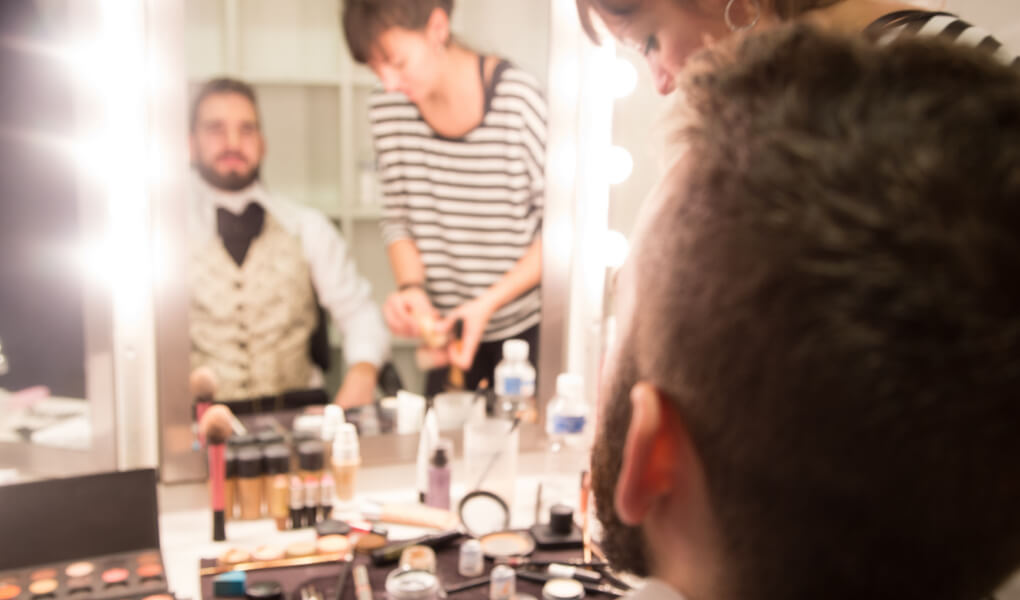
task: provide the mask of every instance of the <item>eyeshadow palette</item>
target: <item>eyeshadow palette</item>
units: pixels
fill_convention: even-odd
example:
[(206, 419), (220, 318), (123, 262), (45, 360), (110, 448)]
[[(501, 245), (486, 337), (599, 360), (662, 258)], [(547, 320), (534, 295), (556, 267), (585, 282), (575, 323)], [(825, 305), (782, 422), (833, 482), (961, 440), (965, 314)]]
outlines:
[(0, 486), (0, 527), (4, 540), (18, 540), (16, 544), (0, 544), (0, 600), (171, 600), (159, 547), (156, 473), (152, 468)]
[(160, 554), (154, 551), (119, 554), (10, 571), (0, 572), (0, 600), (144, 600), (169, 600), (173, 597), (166, 592), (167, 584)]

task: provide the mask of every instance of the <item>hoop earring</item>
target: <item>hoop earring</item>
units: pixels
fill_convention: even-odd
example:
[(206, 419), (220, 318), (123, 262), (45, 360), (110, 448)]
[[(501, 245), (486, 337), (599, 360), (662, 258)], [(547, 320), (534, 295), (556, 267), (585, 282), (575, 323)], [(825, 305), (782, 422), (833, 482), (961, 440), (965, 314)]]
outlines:
[(731, 12), (736, 0), (728, 0), (727, 4), (724, 11), (724, 19), (727, 26), (733, 32), (745, 31), (753, 28), (759, 21), (761, 14), (761, 9), (758, 0), (751, 0), (751, 3), (754, 8), (754, 17), (748, 24), (741, 26), (735, 25), (731, 16)]

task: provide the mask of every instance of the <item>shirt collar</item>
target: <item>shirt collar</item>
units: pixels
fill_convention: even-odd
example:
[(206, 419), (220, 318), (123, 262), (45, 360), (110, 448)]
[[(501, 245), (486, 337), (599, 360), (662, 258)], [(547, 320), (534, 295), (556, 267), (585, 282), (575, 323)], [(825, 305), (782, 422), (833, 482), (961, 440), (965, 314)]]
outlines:
[(265, 207), (268, 203), (268, 193), (260, 181), (256, 181), (241, 190), (233, 192), (217, 189), (204, 180), (196, 170), (192, 169), (191, 174), (193, 195), (215, 213), (215, 208), (223, 208), (235, 214), (241, 214), (250, 203), (255, 202)]
[(646, 580), (645, 584), (641, 587), (627, 596), (625, 600), (685, 600), (683, 596), (676, 590), (666, 583), (660, 580), (651, 578)]

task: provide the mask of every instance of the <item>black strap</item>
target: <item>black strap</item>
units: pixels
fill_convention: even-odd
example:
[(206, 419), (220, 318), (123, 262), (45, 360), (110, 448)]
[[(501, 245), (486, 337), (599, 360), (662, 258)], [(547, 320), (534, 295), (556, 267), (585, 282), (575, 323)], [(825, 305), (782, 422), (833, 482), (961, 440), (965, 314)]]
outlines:
[(485, 57), (479, 54), (479, 63), (480, 75), (484, 92), (483, 117), (490, 109), (492, 100), (495, 94), (495, 89), (505, 71), (512, 66), (510, 62), (505, 59), (501, 59), (494, 69), (491, 79), (487, 86), (485, 80), (484, 71)]
[(942, 11), (906, 10), (900, 10), (881, 16), (866, 27), (864, 31), (865, 35), (873, 39), (878, 39), (883, 33), (892, 28), (897, 26), (913, 24), (917, 24), (918, 28), (935, 16), (948, 16), (958, 18), (954, 14)]

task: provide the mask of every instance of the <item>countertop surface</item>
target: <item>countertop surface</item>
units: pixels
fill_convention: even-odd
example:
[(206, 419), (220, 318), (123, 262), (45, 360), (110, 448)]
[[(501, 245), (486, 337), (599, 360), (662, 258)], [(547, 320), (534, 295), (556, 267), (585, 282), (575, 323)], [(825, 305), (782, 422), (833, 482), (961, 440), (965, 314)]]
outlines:
[[(270, 518), (253, 521), (227, 521), (225, 542), (212, 542), (212, 520), (206, 484), (181, 484), (160, 486), (160, 531), (161, 547), (170, 588), (179, 599), (200, 600), (199, 560), (203, 558), (214, 558), (231, 548), (241, 548), (249, 551), (266, 544), (282, 546), (300, 540), (316, 540), (315, 530), (310, 528), (280, 532)], [(416, 480), (416, 466), (412, 464), (378, 466), (360, 469), (357, 478), (355, 503), (350, 507), (333, 507), (339, 518), (351, 509), (367, 502), (405, 504), (417, 503)], [(517, 480), (510, 527), (525, 528), (533, 523), (539, 474), (544, 464), (544, 456), (540, 453), (524, 453), (519, 456)], [(433, 531), (414, 527), (386, 524), (391, 540), (410, 538)], [(453, 478), (451, 497), (456, 504), (465, 487), (458, 481), (458, 472), (464, 467), (459, 459), (452, 462)]]
[[(285, 545), (295, 541), (316, 539), (314, 529), (279, 532), (270, 519), (227, 522), (227, 542), (211, 542), (212, 520), (205, 484), (180, 484), (160, 487), (160, 539), (170, 588), (180, 600), (200, 600), (199, 562), (201, 558), (213, 558), (234, 547), (250, 550), (265, 544)], [(416, 467), (412, 463), (384, 467), (378, 466), (361, 469), (358, 474), (356, 503), (364, 501), (407, 504), (418, 501), (415, 489)], [(517, 481), (511, 521), (511, 528), (525, 528), (534, 521), (538, 477), (544, 466), (542, 453), (525, 453), (519, 457)], [(1020, 571), (996, 595), (996, 600), (1020, 600)], [(411, 538), (429, 531), (414, 527), (387, 525), (391, 539)], [(464, 467), (460, 461), (454, 461), (452, 495), (454, 503), (464, 491), (463, 485), (458, 485), (458, 471)], [(336, 507), (334, 511), (344, 511), (345, 507)]]

